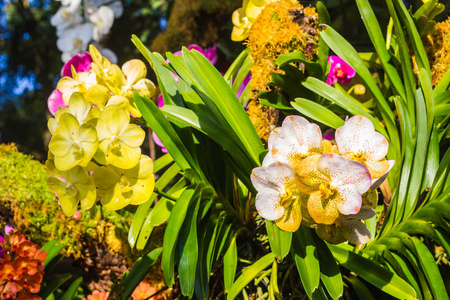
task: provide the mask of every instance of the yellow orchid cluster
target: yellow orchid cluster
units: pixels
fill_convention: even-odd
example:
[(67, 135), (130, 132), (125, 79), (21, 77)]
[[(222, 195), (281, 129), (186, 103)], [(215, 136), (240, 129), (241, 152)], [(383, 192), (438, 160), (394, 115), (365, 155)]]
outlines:
[(130, 122), (132, 117), (142, 117), (131, 96), (136, 92), (143, 96), (151, 97), (155, 91), (155, 85), (146, 78), (146, 65), (141, 61), (136, 59), (128, 61), (120, 68), (103, 57), (95, 47), (91, 46), (89, 50), (93, 61), (89, 72), (76, 72), (72, 65), (72, 77), (62, 77), (57, 86), (62, 94), (63, 101), (68, 107), (58, 109), (54, 117), (48, 121), (48, 128), (52, 135), (49, 145), (49, 153), (46, 165), (52, 174), (47, 181), (49, 187), (57, 196), (65, 214), (71, 217), (77, 210), (80, 203), (81, 209), (88, 210), (99, 200), (107, 210), (118, 210), (130, 204), (138, 205), (147, 201), (154, 189), (153, 162), (148, 156), (141, 154), (141, 146), (145, 137), (145, 131), (137, 125)]
[(336, 130), (335, 136), (336, 144), (322, 138), (320, 128), (299, 116), (289, 116), (283, 122), (282, 127), (276, 128), (269, 136), (269, 151), (260, 167), (255, 168), (252, 173), (252, 182), (258, 192), (256, 196), (256, 208), (261, 217), (275, 222), (280, 229), (293, 232), (297, 230), (301, 224), (316, 229), (317, 234), (323, 239), (331, 243), (339, 243), (347, 240), (355, 244), (366, 243), (370, 238), (370, 232), (362, 220), (375, 216), (375, 208), (377, 201), (376, 189), (386, 177), (394, 162), (385, 159), (388, 149), (388, 142), (385, 137), (376, 131), (371, 121), (364, 116), (355, 116), (347, 120), (344, 125)]

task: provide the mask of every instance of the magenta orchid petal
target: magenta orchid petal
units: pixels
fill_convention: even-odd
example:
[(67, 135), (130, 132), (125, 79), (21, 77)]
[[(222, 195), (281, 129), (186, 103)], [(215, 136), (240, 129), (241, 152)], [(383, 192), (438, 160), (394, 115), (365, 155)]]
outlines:
[(204, 56), (211, 62), (211, 64), (215, 65), (217, 61), (218, 57), (217, 56), (217, 46), (215, 43), (212, 48), (206, 48), (204, 52)]
[(238, 90), (236, 95), (238, 99), (239, 97), (240, 99), (240, 97), (244, 91), (248, 84), (251, 78), (251, 74), (249, 72), (244, 79), (244, 80), (240, 86)]
[(337, 56), (328, 56), (328, 63), (330, 64), (330, 68), (328, 76), (326, 82), (327, 84), (332, 85), (337, 82), (344, 83), (349, 83), (356, 74), (355, 70), (342, 59)]
[(375, 131), (373, 123), (367, 118), (358, 114), (347, 120), (344, 125), (337, 129), (335, 134), (336, 142), (338, 146), (339, 152), (342, 155), (347, 153), (364, 154), (371, 160), (376, 161), (383, 159), (386, 155), (388, 151), (389, 144), (386, 138), (381, 134)]
[(157, 104), (158, 108), (162, 108), (164, 105), (165, 104), (164, 101), (162, 94), (159, 94), (157, 101)]
[(362, 203), (362, 199), (360, 194), (356, 186), (351, 184), (346, 185), (338, 186), (337, 191), (340, 197), (340, 198), (337, 204), (337, 207), (340, 213), (346, 215), (352, 215), (357, 214), (360, 210)]
[(77, 54), (72, 57), (64, 66), (62, 70), (62, 77), (63, 77), (67, 76), (72, 78), (72, 75), (71, 66), (73, 66), (77, 73), (80, 72), (87, 72), (91, 70), (91, 64), (93, 61), (89, 52), (85, 52), (81, 55)]
[(68, 106), (64, 103), (62, 96), (62, 93), (57, 89), (55, 89), (51, 94), (48, 99), (48, 108), (53, 117), (60, 107), (63, 108)]
[(281, 127), (275, 129), (270, 135), (268, 141), (269, 152), (272, 153), (273, 158), (275, 161), (287, 163), (291, 164), (297, 157), (306, 157), (309, 151), (320, 151), (322, 144), (322, 135), (319, 127), (315, 124), (309, 123), (305, 118), (298, 116), (288, 116), (283, 122)]
[(161, 151), (164, 153), (168, 153), (167, 149), (166, 149), (161, 141), (158, 137), (154, 132), (152, 132), (152, 136), (154, 143), (160, 147), (161, 147)]

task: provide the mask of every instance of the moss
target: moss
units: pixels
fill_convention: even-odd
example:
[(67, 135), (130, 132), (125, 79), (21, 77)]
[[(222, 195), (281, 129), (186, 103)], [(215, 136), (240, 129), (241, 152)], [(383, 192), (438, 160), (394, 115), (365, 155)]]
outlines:
[(428, 35), (428, 36), (424, 42), (429, 61), (430, 61), (431, 69), (432, 82), (433, 86), (437, 85), (444, 75), (450, 66), (450, 18), (445, 21), (437, 23), (432, 33)]
[(83, 242), (90, 241), (99, 243), (105, 242), (112, 253), (120, 253), (129, 257), (131, 252), (127, 242), (127, 233), (132, 220), (132, 213), (124, 210), (117, 212), (103, 210), (98, 206), (94, 216), (90, 217), (87, 213), (83, 211), (81, 220), (77, 221), (71, 217), (65, 217), (56, 197), (47, 187), (47, 182), (48, 173), (44, 165), (37, 161), (33, 160), (31, 156), (18, 152), (14, 144), (7, 145), (1, 144), (0, 149), (0, 203), (2, 208), (0, 212), (1, 222), (13, 225), (29, 238), (41, 246), (51, 240), (55, 239), (65, 246), (62, 254), (76, 258), (82, 258)]
[(267, 5), (261, 12), (253, 24), (247, 43), (254, 64), (251, 69), (252, 79), (251, 83), (252, 91), (251, 99), (248, 106), (248, 113), (262, 141), (266, 143), (274, 122), (278, 119), (276, 113), (260, 104), (258, 100), (258, 94), (261, 92), (267, 92), (273, 89), (266, 84), (271, 81), (271, 75), (275, 73), (284, 74), (282, 70), (277, 69), (275, 62), (279, 55), (301, 50), (304, 53), (307, 60), (312, 60), (317, 53), (318, 29), (318, 15), (312, 7), (304, 7), (295, 1), (289, 0), (281, 0)]

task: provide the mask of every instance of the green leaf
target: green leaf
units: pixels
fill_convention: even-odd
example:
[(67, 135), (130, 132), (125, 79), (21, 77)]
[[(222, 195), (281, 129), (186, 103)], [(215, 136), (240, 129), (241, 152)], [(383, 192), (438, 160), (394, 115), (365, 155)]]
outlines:
[[(318, 61), (322, 69), (322, 74), (326, 74), (328, 70), (327, 69), (327, 65), (329, 53), (329, 49), (328, 45), (324, 42), (323, 38), (319, 36), (318, 47)], [(330, 17), (325, 5), (321, 2), (320, 1), (316, 3), (316, 8), (319, 15), (319, 24), (325, 24), (330, 25), (331, 23)], [(326, 78), (321, 78), (324, 79)]]
[(133, 266), (131, 270), (126, 277), (122, 280), (122, 285), (124, 289), (123, 299), (128, 299), (139, 284), (145, 277), (156, 262), (163, 249), (161, 247), (153, 250), (141, 258), (139, 258)]
[(304, 288), (309, 297), (311, 298), (314, 291), (318, 288), (320, 281), (320, 270), (319, 259), (318, 261), (316, 246), (311, 233), (311, 229), (305, 227), (305, 226), (301, 226), (293, 235), (293, 239), (291, 249), (291, 254), (294, 260)]
[(292, 236), (292, 232), (287, 232), (279, 229), (275, 222), (266, 220), (266, 228), (271, 250), (275, 255), (278, 261), (281, 262), (288, 253), (291, 247)]
[(342, 245), (328, 245), (336, 260), (343, 266), (383, 291), (395, 297), (402, 299), (416, 299), (416, 292), (410, 285), (397, 275), (384, 268), (377, 263), (363, 256), (354, 248), (348, 245), (340, 244)]
[[(195, 86), (208, 97), (203, 98), (207, 106), (211, 109), (219, 111), (231, 127), (239, 139), (238, 143), (243, 143), (245, 150), (249, 152), (256, 163), (260, 152), (265, 150), (253, 126), (244, 109), (238, 99), (222, 76), (202, 54), (194, 50), (188, 52), (184, 47), (183, 54), (187, 66), (190, 70), (193, 76), (188, 78), (183, 78), (190, 84)], [(208, 99), (212, 100), (210, 103)]]
[[(45, 267), (50, 264), (50, 263), (58, 254), (64, 247), (65, 246), (61, 244), (59, 245), (56, 244), (60, 241), (54, 240), (52, 240), (44, 245), (40, 250), (42, 250), (46, 251), (47, 255), (45, 262), (44, 260), (44, 265)], [(45, 271), (48, 272), (47, 268), (45, 268)]]
[(175, 161), (181, 168), (183, 170), (191, 169), (196, 170), (196, 165), (192, 157), (170, 123), (161, 112), (157, 106), (151, 100), (136, 93), (133, 94), (134, 100), (145, 120), (160, 139), (164, 141), (164, 145)]
[(66, 291), (59, 299), (60, 300), (70, 300), (74, 299), (78, 292), (78, 289), (83, 280), (83, 279), (81, 276), (74, 281)]
[(176, 246), (181, 228), (186, 216), (189, 205), (193, 199), (199, 194), (199, 188), (192, 185), (185, 190), (183, 192), (176, 202), (173, 208), (167, 224), (164, 236), (161, 266), (164, 273), (165, 282), (168, 286), (172, 286), (174, 283), (174, 276), (175, 254)]
[(178, 267), (179, 277), (182, 294), (187, 297), (192, 298), (194, 292), (194, 288), (198, 255), (197, 230), (197, 217), (201, 200), (200, 197), (192, 199), (187, 213), (180, 231), (178, 243), (179, 251), (179, 256)]
[(434, 258), (426, 246), (416, 237), (412, 237), (412, 240), (416, 248), (417, 253), (417, 257), (419, 261), (427, 279), (434, 297), (434, 299), (443, 299), (441, 300), (449, 299), (442, 277), (436, 264)]
[(323, 284), (327, 291), (333, 299), (337, 299), (343, 296), (343, 282), (341, 273), (339, 268), (331, 252), (323, 240), (319, 238), (316, 234), (312, 234), (313, 237), (316, 244), (316, 249), (318, 256), (318, 260), (320, 263), (320, 277)]
[(301, 98), (296, 98), (295, 102), (291, 102), (292, 107), (305, 116), (323, 124), (332, 128), (336, 129), (344, 125), (345, 122), (333, 112), (325, 107), (313, 101), (307, 99)]
[(436, 98), (440, 95), (447, 91), (448, 87), (450, 83), (450, 68), (449, 68), (439, 82), (435, 87), (433, 91), (433, 93)]
[(351, 283), (351, 284), (357, 295), (359, 299), (370, 300), (375, 300), (375, 298), (365, 284), (360, 281), (357, 277), (358, 276), (350, 275), (350, 276), (345, 278)]
[(357, 0), (356, 2), (366, 28), (369, 34), (371, 40), (375, 48), (385, 70), (392, 84), (392, 86), (396, 93), (401, 96), (401, 98), (406, 100), (406, 95), (402, 80), (394, 66), (389, 63), (391, 56), (386, 47), (386, 43), (380, 28), (379, 23), (370, 5), (368, 0)]
[(235, 298), (246, 286), (264, 270), (268, 267), (273, 263), (275, 257), (273, 253), (268, 253), (263, 257), (250, 266), (244, 269), (241, 274), (231, 287), (227, 296), (227, 300), (231, 300)]
[(70, 274), (63, 274), (58, 277), (49, 281), (47, 281), (42, 285), (38, 295), (44, 299), (45, 299), (58, 289), (61, 285), (71, 278), (73, 276)]
[(328, 85), (324, 82), (312, 77), (308, 77), (308, 79), (302, 84), (307, 88), (321, 96), (329, 100), (338, 105), (353, 115), (362, 115), (370, 119), (374, 125), (376, 130), (384, 135), (384, 136), (389, 137), (386, 132), (386, 131), (380, 124), (378, 120), (377, 120), (368, 113), (360, 102), (357, 102), (347, 95)]
[(233, 236), (224, 255), (223, 259), (224, 267), (224, 284), (225, 292), (227, 292), (228, 293), (234, 282), (235, 278), (236, 271), (237, 265), (237, 251), (236, 236)]

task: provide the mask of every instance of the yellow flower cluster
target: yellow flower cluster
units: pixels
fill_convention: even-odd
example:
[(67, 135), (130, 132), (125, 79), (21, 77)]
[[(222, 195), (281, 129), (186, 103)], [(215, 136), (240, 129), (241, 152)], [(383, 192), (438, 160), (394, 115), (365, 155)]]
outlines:
[(67, 216), (73, 215), (81, 203), (81, 209), (88, 210), (99, 200), (106, 209), (113, 210), (120, 209), (130, 204), (138, 205), (147, 201), (154, 189), (153, 162), (149, 157), (141, 154), (141, 146), (145, 137), (145, 131), (137, 125), (130, 122), (130, 115), (141, 118), (141, 114), (133, 100), (133, 93), (136, 92), (143, 96), (151, 97), (155, 91), (155, 85), (145, 77), (147, 73), (145, 63), (136, 59), (128, 61), (120, 68), (102, 56), (96, 48), (91, 45), (90, 52), (93, 61), (89, 72), (77, 72), (72, 66), (72, 77), (62, 77), (57, 86), (62, 93), (63, 101), (68, 107), (59, 109), (53, 118), (48, 121), (48, 127), (52, 135), (49, 147), (49, 154), (46, 166), (52, 174), (47, 181), (49, 187), (58, 197), (64, 212)]

